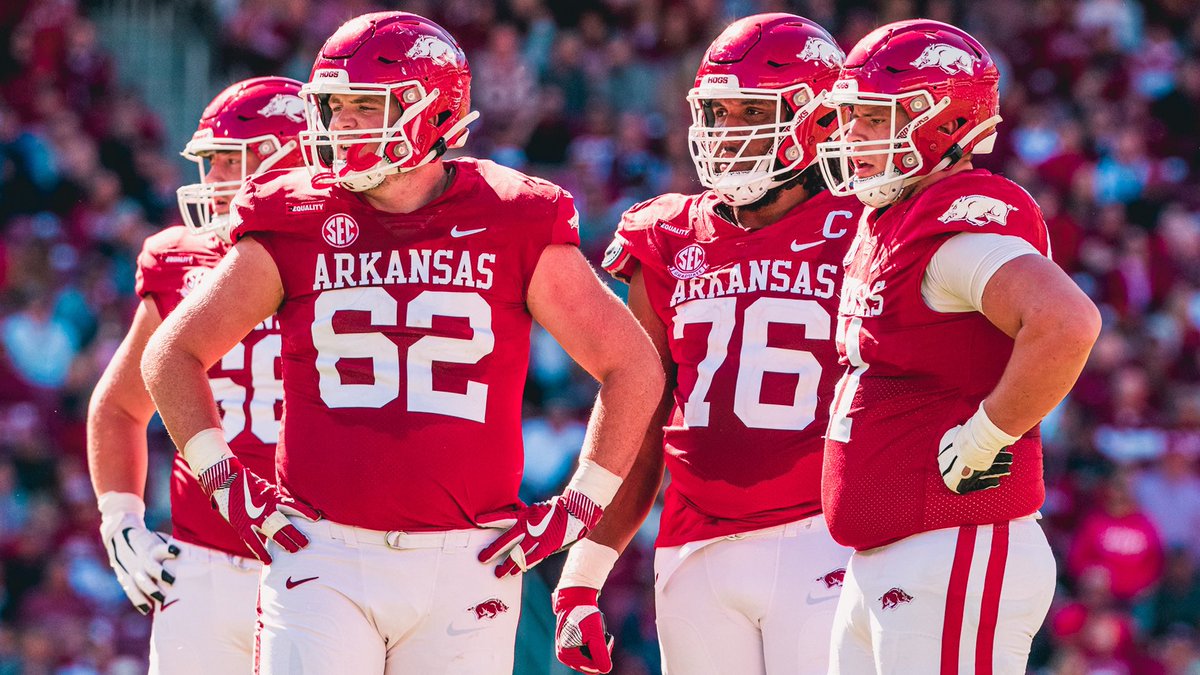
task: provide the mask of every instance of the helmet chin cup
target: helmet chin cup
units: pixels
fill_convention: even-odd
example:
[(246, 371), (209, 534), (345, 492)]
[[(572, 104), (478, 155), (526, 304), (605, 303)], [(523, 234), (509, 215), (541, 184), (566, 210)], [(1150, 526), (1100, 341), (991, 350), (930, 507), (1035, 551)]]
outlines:
[(905, 183), (904, 177), (894, 167), (890, 166), (883, 174), (861, 181), (851, 181), (851, 190), (864, 205), (874, 208), (881, 208), (889, 205), (898, 200), (902, 193)]

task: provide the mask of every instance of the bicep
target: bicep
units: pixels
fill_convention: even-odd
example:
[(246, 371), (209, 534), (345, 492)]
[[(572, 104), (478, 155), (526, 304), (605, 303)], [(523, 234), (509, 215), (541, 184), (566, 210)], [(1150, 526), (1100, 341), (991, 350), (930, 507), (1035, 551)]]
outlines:
[(630, 353), (646, 338), (643, 331), (614, 293), (601, 281), (576, 247), (568, 245), (550, 245), (543, 250), (529, 285), (527, 302), (530, 313), (559, 343), (578, 364), (598, 379), (636, 353)]
[(1094, 310), (1094, 306), (1084, 293), (1056, 263), (1039, 255), (1025, 255), (1013, 259), (1003, 264), (988, 280), (982, 296), (982, 312), (992, 324), (1011, 337), (1015, 337), (1022, 326), (1034, 319), (1050, 319)]
[(248, 237), (239, 241), (200, 286), (190, 294), (163, 323), (163, 331), (171, 336), (171, 346), (191, 355), (207, 368), (217, 361), (258, 324), (276, 311), (283, 299), (282, 281), (274, 261), (264, 247), (252, 238)]

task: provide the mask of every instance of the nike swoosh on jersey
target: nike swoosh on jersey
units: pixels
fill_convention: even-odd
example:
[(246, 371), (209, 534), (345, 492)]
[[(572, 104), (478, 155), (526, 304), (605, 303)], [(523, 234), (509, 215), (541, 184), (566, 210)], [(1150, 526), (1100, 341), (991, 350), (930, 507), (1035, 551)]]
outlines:
[(180, 598), (176, 598), (162, 604), (159, 611), (164, 611), (170, 606), (178, 602)]
[(826, 242), (824, 239), (804, 244), (798, 244), (794, 239), (791, 243), (790, 247), (793, 252), (800, 252), (804, 250), (818, 246)]
[(546, 531), (555, 512), (554, 509), (550, 509), (540, 523), (535, 524), (531, 523), (528, 528), (528, 533), (534, 537), (540, 537)]
[(255, 505), (252, 498), (250, 490), (249, 481), (243, 475), (243, 484), (245, 503), (245, 509), (247, 514), (252, 520), (256, 519), (262, 515), (265, 509), (265, 505)]
[(457, 225), (452, 228), (450, 233), (452, 237), (459, 238), (480, 233), (486, 230), (488, 228), (481, 228), (466, 230), (460, 230)]
[(285, 585), (288, 590), (292, 589), (298, 586), (317, 579), (319, 578), (319, 576), (315, 576), (294, 581), (290, 576), (285, 580)]

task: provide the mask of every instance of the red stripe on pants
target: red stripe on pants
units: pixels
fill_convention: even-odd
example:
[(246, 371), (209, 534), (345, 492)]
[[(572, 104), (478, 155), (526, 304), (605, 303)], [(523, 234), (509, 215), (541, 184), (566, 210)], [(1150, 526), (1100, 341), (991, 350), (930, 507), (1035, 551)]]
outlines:
[(941, 649), (941, 675), (956, 675), (958, 671), (960, 644), (965, 608), (966, 592), (977, 531), (977, 525), (963, 525), (960, 529), (950, 576), (945, 609)]
[(1009, 541), (1009, 523), (1001, 523), (993, 526), (993, 535), (983, 590), (980, 621), (978, 632), (976, 650), (976, 675), (990, 675), (993, 671), (993, 658), (995, 634), (997, 625), (1002, 585), (1006, 563)]

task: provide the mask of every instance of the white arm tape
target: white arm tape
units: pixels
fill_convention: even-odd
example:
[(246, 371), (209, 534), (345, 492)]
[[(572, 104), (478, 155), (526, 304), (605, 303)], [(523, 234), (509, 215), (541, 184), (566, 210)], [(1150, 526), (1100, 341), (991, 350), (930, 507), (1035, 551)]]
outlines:
[(567, 487), (588, 497), (602, 509), (606, 508), (611, 502), (624, 479), (589, 459), (581, 459), (579, 467), (573, 475)]
[(224, 438), (224, 431), (220, 428), (210, 428), (201, 431), (194, 435), (184, 446), (181, 450), (181, 454), (196, 478), (206, 470), (224, 459), (235, 457)]
[(614, 566), (619, 556), (616, 550), (588, 539), (582, 539), (570, 548), (557, 588), (584, 587), (600, 590)]
[(1001, 449), (1017, 442), (1020, 437), (1008, 434), (995, 425), (990, 419), (981, 403), (978, 410), (963, 426), (958, 435), (963, 442), (959, 449), (960, 455), (967, 466), (978, 471), (983, 471), (990, 467)]
[(1036, 248), (1022, 237), (994, 233), (964, 232), (954, 236), (941, 245), (927, 266), (921, 285), (921, 294), (927, 306), (936, 311), (946, 313), (982, 312), (982, 297), (987, 284), (995, 273), (1006, 263), (1020, 256), (1031, 254), (1040, 255)]
[(98, 497), (98, 507), (103, 519), (118, 518), (128, 514), (134, 515), (144, 520), (145, 506), (143, 499), (136, 494), (122, 492), (110, 491), (102, 494)]

